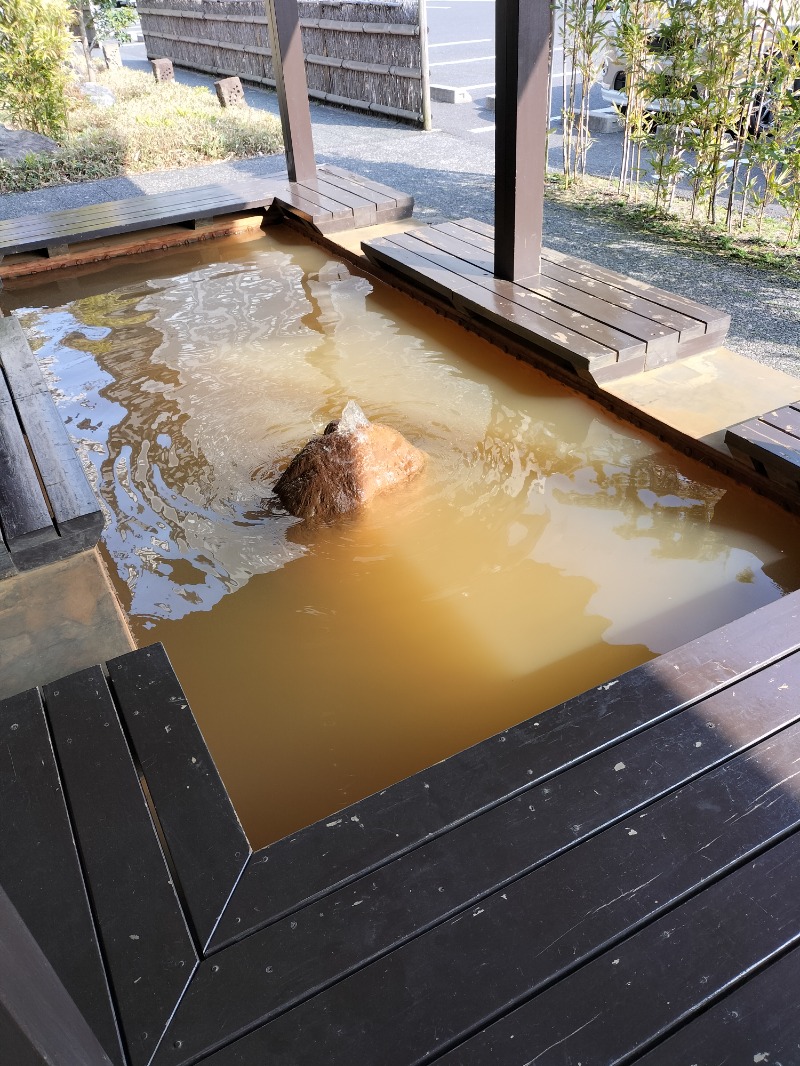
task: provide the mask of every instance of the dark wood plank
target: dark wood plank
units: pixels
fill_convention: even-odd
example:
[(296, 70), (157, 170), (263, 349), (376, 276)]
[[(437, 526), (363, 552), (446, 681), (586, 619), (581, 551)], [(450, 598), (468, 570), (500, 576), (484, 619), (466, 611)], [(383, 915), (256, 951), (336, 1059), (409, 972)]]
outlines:
[[(155, 1062), (171, 1066), (208, 1052), (226, 1031), (237, 1034), (249, 1030), (466, 907), (480, 905), (480, 900), (623, 818), (629, 819), (647, 805), (800, 718), (800, 707), (791, 695), (800, 683), (800, 653), (667, 720), (465, 824), (315, 904), (213, 956), (203, 964), (178, 1008)], [(291, 967), (276, 965), (267, 973), (260, 960), (292, 959)]]
[[(626, 1062), (787, 947), (800, 942), (800, 837), (796, 834), (601, 957), (437, 1062), (445, 1066), (525, 1066), (533, 1060), (541, 1066), (581, 1062), (590, 1064)], [(796, 1059), (773, 1057), (769, 1048), (753, 1044), (755, 1054), (746, 1058), (743, 1052), (753, 1035), (730, 1058), (712, 1044), (709, 1058), (693, 1047), (687, 1057), (636, 1058), (677, 1066), (720, 1066), (725, 1061), (739, 1064), (792, 1062)], [(794, 1008), (785, 1018), (798, 1037), (795, 985)]]
[(729, 625), (504, 732), (254, 854), (221, 921), (213, 942), (219, 948), (366, 874), (479, 813), (525, 791), (564, 770), (780, 658), (800, 648), (800, 593), (795, 593)]
[[(509, 1011), (696, 892), (701, 890), (800, 826), (800, 795), (778, 783), (800, 776), (800, 726), (794, 726), (555, 859), (322, 992), (208, 1059), (210, 1066), (267, 1061), (274, 1066), (310, 1066), (324, 1060), (328, 1066), (349, 1066), (354, 1062), (380, 1062), (382, 1066), (405, 1066), (426, 1061)], [(796, 861), (770, 921), (751, 921), (753, 935), (786, 933), (777, 943), (759, 951), (778, 951), (800, 932), (800, 862)], [(770, 906), (774, 889), (762, 883), (756, 898)], [(566, 993), (566, 1003), (586, 1003), (589, 995)], [(796, 837), (792, 857), (800, 860), (800, 836)], [(595, 979), (588, 987), (607, 991), (607, 984)], [(557, 1020), (551, 1008), (544, 1017)], [(750, 914), (758, 909), (750, 899)]]
[(679, 340), (688, 340), (703, 336), (705, 332), (705, 324), (684, 314), (663, 307), (636, 294), (606, 284), (544, 260), (542, 273), (553, 280), (584, 291), (610, 304), (618, 306), (677, 332)]
[(295, 185), (285, 185), (276, 194), (275, 201), (281, 210), (286, 210), (290, 213), (316, 226), (324, 223), (333, 217), (329, 211), (321, 209), (318, 203), (303, 197)]
[(90, 239), (212, 217), (222, 214), (267, 207), (273, 202), (278, 183), (270, 182), (269, 191), (247, 187), (242, 190), (221, 188), (192, 198), (184, 190), (179, 194), (137, 198), (70, 210), (65, 212), (13, 220), (0, 224), (0, 246), (6, 255), (44, 248), (55, 239), (66, 240), (73, 244)]
[(544, 257), (550, 261), (574, 270), (578, 273), (629, 290), (638, 291), (652, 301), (705, 322), (707, 333), (718, 332), (726, 332), (730, 324), (730, 315), (723, 311), (694, 301), (690, 298), (671, 293), (650, 284), (589, 263), (552, 249), (548, 249), (543, 252)]
[(280, 178), (268, 178), (224, 185), (211, 185), (145, 195), (45, 213), (40, 216), (26, 216), (3, 223), (3, 228), (15, 225), (31, 230), (38, 224), (42, 229), (67, 232), (74, 219), (83, 217), (91, 221), (128, 220), (157, 213), (196, 209), (214, 209), (229, 204), (256, 204), (262, 201), (269, 201), (276, 187), (283, 183)]
[(325, 164), (319, 167), (320, 172), (344, 178), (371, 191), (382, 195), (389, 199), (393, 199), (396, 206), (411, 209), (414, 203), (414, 198), (410, 194), (406, 194), (363, 176), (331, 164)]
[[(398, 270), (407, 277), (449, 299), (454, 305), (491, 322), (546, 351), (552, 352), (577, 369), (596, 368), (616, 364), (619, 352), (617, 347), (628, 343), (627, 355), (638, 351), (644, 364), (645, 346), (619, 333), (600, 326), (594, 331), (583, 317), (516, 288), (513, 284), (496, 280), (482, 272), (467, 273), (469, 267), (409, 235), (397, 235), (361, 243), (368, 257), (382, 265)], [(512, 299), (517, 291), (528, 306)]]
[[(590, 349), (599, 344), (614, 356), (608, 362), (640, 358), (643, 369), (646, 346), (642, 340), (563, 305), (532, 289), (533, 281), (528, 277), (524, 287), (513, 281), (498, 280), (480, 266), (454, 256), (417, 235), (418, 229), (404, 235), (400, 233), (375, 241), (365, 242), (365, 252), (372, 248), (388, 262), (393, 246), (412, 252), (455, 276), (463, 278), (478, 287), (478, 291), (470, 289), (467, 298), (470, 308), (483, 312), (494, 305), (493, 296), (504, 302), (501, 308), (507, 315), (494, 313), (493, 320), (546, 349), (555, 351), (569, 362), (587, 351), (586, 340), (591, 342)], [(575, 353), (572, 338), (576, 334), (586, 339), (582, 347)], [(592, 367), (605, 366), (606, 362), (592, 361)], [(508, 304), (515, 308), (511, 314)]]
[(785, 956), (748, 980), (719, 1003), (637, 1061), (643, 1066), (736, 1066), (743, 1063), (788, 1064), (800, 1062), (800, 1012), (797, 1008), (797, 991), (800, 987), (800, 948), (794, 948)]
[(324, 166), (318, 166), (317, 170), (318, 178), (327, 185), (351, 193), (372, 204), (376, 212), (379, 207), (394, 208), (398, 205), (394, 196), (387, 196), (353, 180), (333, 173)]
[(0, 702), (0, 884), (80, 1012), (116, 1066), (123, 1062), (120, 1038), (76, 847), (39, 693), (34, 689)]
[[(608, 302), (634, 312), (677, 331), (681, 340), (688, 340), (705, 335), (705, 323), (656, 303), (637, 293), (607, 284), (589, 276), (551, 262), (542, 258), (541, 273), (550, 278), (587, 291)], [(466, 224), (472, 220), (466, 220), (437, 224), (436, 229), (470, 243), (490, 253), (494, 247), (493, 237), (469, 228)]]
[(174, 217), (188, 215), (195, 211), (229, 209), (234, 210), (269, 205), (276, 189), (286, 183), (274, 177), (222, 186), (212, 185), (124, 199), (0, 221), (0, 237), (5, 245), (8, 235), (67, 235), (80, 232), (82, 226), (88, 225), (129, 222), (154, 217)]
[(57, 527), (62, 536), (77, 533), (91, 534), (89, 541), (82, 542), (82, 548), (96, 543), (103, 530), (103, 517), (97, 500), (77, 457), (65, 426), (55, 406), (36, 359), (31, 351), (18, 320), (14, 318), (0, 319), (0, 357), (12, 390), (18, 413), (21, 419), (54, 515)]
[(111, 1062), (6, 894), (0, 886), (0, 1061), (6, 1066), (113, 1066)]
[(768, 412), (760, 416), (760, 420), (767, 425), (779, 430), (790, 438), (794, 438), (798, 442), (787, 441), (787, 445), (795, 448), (798, 453), (798, 459), (800, 463), (800, 411), (793, 407), (789, 406)]
[(197, 956), (102, 670), (95, 666), (44, 687), (44, 697), (87, 881), (118, 1008), (123, 1035), (132, 1066), (142, 1066), (149, 1061), (177, 1001), (190, 978)]
[(249, 844), (178, 681), (161, 644), (124, 655), (107, 663), (114, 694), (152, 798), (195, 932), (202, 949), (207, 943), (251, 852)]
[[(730, 316), (724, 311), (697, 302), (692, 299), (664, 290), (645, 282), (553, 249), (543, 248), (542, 253), (543, 260), (565, 267), (590, 280), (596, 280), (628, 292), (638, 292), (652, 302), (705, 323), (707, 333), (725, 335), (730, 324)], [(468, 218), (458, 221), (460, 225), (484, 236), (494, 236), (493, 227), (478, 220)]]
[(57, 544), (58, 536), (39, 485), (37, 475), (29, 454), (5, 378), (0, 371), (0, 518), (4, 540), (13, 557), (17, 549), (40, 546), (46, 551), (49, 546)]
[[(297, 194), (304, 200), (312, 204), (332, 220), (342, 220), (351, 219), (353, 215), (352, 209), (340, 202), (325, 195), (312, 187), (316, 179), (312, 177), (302, 182), (293, 182), (290, 187), (293, 193)], [(283, 190), (278, 194), (278, 198), (282, 200), (285, 194)]]
[[(584, 316), (590, 320), (593, 329), (599, 322), (623, 334), (629, 345), (632, 337), (647, 344), (648, 354), (663, 355), (677, 352), (677, 333), (668, 327), (642, 315), (610, 303), (587, 292), (556, 282), (543, 275), (534, 278), (528, 278), (514, 287), (521, 295), (514, 300), (524, 299), (526, 293), (535, 293), (548, 301)], [(413, 230), (413, 237), (462, 260), (491, 276), (492, 256), (484, 250), (449, 234), (436, 225)]]
[(772, 463), (792, 483), (796, 483), (800, 476), (800, 465), (798, 461), (798, 452), (791, 446), (787, 446), (786, 442), (791, 440), (772, 427), (766, 425), (758, 419), (753, 419), (727, 429), (725, 435), (725, 442), (732, 452), (740, 452), (764, 463)]
[(307, 189), (317, 194), (321, 199), (321, 203), (337, 203), (343, 206), (353, 218), (355, 226), (359, 228), (368, 226), (375, 220), (376, 210), (373, 202), (339, 186), (331, 184), (321, 177), (305, 179), (303, 182), (297, 183), (300, 189)]

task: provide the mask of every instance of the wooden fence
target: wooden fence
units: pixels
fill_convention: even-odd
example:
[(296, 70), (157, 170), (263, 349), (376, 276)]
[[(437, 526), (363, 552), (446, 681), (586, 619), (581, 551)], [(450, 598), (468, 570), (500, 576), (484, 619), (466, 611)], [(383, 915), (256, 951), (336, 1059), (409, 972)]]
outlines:
[[(419, 16), (425, 0), (368, 3), (349, 0), (303, 0), (299, 3), (309, 96), (342, 106), (389, 115), (423, 125), (429, 125), (429, 92), (427, 62), (426, 29)], [(238, 75), (243, 81), (275, 86), (264, 2), (260, 0), (141, 0), (138, 7), (148, 58), (168, 57), (177, 65), (221, 76)]]

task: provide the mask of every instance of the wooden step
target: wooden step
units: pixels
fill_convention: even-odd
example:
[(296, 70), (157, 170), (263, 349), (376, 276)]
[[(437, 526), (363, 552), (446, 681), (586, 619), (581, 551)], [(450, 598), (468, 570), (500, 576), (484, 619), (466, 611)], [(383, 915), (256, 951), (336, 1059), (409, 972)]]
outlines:
[(454, 307), (548, 354), (586, 379), (597, 382), (658, 367), (679, 358), (716, 347), (723, 342), (731, 319), (727, 314), (563, 254), (543, 249), (540, 275), (510, 282), (494, 278), (494, 229), (472, 218), (413, 229), (407, 233), (362, 242), (364, 253), (378, 265), (449, 301)]

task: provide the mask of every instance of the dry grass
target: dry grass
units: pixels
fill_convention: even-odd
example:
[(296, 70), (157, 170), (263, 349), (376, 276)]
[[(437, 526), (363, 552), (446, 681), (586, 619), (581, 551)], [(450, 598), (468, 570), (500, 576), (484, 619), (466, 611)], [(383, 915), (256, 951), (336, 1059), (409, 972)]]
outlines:
[(222, 109), (210, 89), (191, 88), (175, 83), (157, 83), (150, 75), (123, 69), (99, 73), (98, 80), (116, 95), (116, 105), (106, 108), (95, 106), (75, 86), (70, 93), (68, 132), (59, 151), (51, 155), (31, 155), (17, 164), (0, 163), (0, 193), (9, 193), (130, 173), (198, 165), (207, 162), (272, 154), (282, 150), (280, 124), (273, 116), (250, 109)]

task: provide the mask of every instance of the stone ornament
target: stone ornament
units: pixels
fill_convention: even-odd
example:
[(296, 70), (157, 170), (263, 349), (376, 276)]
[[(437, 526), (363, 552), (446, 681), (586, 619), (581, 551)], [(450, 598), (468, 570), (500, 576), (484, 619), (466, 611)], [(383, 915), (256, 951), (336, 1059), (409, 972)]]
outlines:
[(411, 444), (397, 431), (386, 425), (370, 422), (352, 399), (346, 406), (340, 419), (329, 423), (322, 436), (312, 438), (292, 460), (273, 489), (284, 508), (296, 517), (328, 524), (365, 506), (377, 495), (407, 481), (421, 471), (426, 461), (425, 454)]
[(232, 76), (214, 82), (217, 97), (221, 107), (234, 107), (247, 108), (248, 106), (240, 78), (237, 76)]
[(174, 71), (172, 61), (168, 58), (160, 58), (151, 60), (151, 64), (156, 82), (165, 82), (174, 81)]

